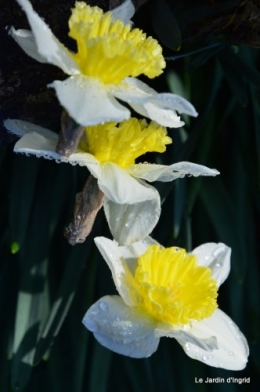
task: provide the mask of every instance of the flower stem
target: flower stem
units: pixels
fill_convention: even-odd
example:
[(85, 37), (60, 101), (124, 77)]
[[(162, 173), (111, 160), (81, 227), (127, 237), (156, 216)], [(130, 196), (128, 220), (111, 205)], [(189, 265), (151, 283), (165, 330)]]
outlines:
[(63, 110), (61, 117), (61, 130), (59, 134), (59, 137), (58, 142), (56, 148), (56, 152), (61, 155), (67, 157), (71, 155), (72, 153), (76, 151), (78, 144), (79, 140), (84, 132), (84, 128), (73, 121), (65, 110)]
[(99, 189), (96, 178), (95, 178), (90, 174), (87, 180), (82, 192), (77, 194), (74, 209), (73, 219), (71, 223), (65, 228), (64, 234), (70, 244), (73, 245), (84, 242), (87, 236), (91, 233), (96, 216), (103, 204), (104, 195), (102, 191)]

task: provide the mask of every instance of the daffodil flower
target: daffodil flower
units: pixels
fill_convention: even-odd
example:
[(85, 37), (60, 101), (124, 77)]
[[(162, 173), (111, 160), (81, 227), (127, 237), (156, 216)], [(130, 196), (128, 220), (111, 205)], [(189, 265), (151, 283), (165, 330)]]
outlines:
[(27, 54), (38, 61), (53, 64), (62, 69), (70, 77), (63, 81), (54, 81), (50, 86), (54, 88), (61, 104), (78, 124), (86, 126), (113, 121), (120, 122), (130, 117), (130, 110), (121, 104), (117, 99), (126, 102), (137, 112), (167, 127), (179, 127), (184, 124), (175, 111), (193, 116), (197, 115), (193, 106), (186, 100), (178, 95), (166, 93), (160, 94), (140, 81), (136, 77), (142, 74), (152, 78), (161, 74), (165, 65), (161, 47), (155, 39), (146, 36), (141, 30), (134, 28), (128, 23), (134, 12), (134, 8), (130, 0), (128, 0), (118, 8), (110, 12), (104, 13), (99, 7), (92, 7), (83, 2), (76, 2), (69, 21), (69, 36), (77, 42), (77, 52), (75, 53), (66, 48), (53, 34), (47, 25), (32, 8), (31, 3), (27, 0), (17, 0), (25, 12), (32, 30), (15, 30), (12, 26), (10, 33), (16, 41)]
[(15, 152), (31, 154), (48, 159), (54, 159), (58, 162), (65, 162), (75, 165), (86, 166), (93, 176), (97, 179), (99, 188), (104, 194), (104, 210), (109, 226), (114, 238), (121, 244), (128, 244), (146, 237), (153, 229), (158, 221), (161, 210), (160, 196), (156, 189), (145, 182), (161, 181), (165, 182), (175, 180), (186, 175), (193, 176), (214, 176), (220, 173), (216, 170), (204, 166), (188, 162), (180, 162), (169, 166), (144, 163), (135, 164), (135, 159), (149, 151), (163, 152), (171, 141), (166, 132), (165, 128), (153, 122), (148, 125), (146, 121), (130, 118), (117, 126), (116, 123), (106, 123), (85, 128), (85, 134), (79, 142), (78, 150), (68, 157), (61, 156), (55, 151), (58, 135), (49, 130), (21, 120), (7, 120), (3, 123), (9, 131), (21, 137), (14, 147)]
[(95, 242), (110, 269), (119, 295), (103, 297), (90, 307), (83, 319), (83, 324), (92, 332), (100, 344), (117, 353), (136, 358), (148, 357), (156, 351), (161, 337), (172, 337), (176, 339), (189, 357), (203, 362), (208, 365), (233, 370), (240, 370), (245, 368), (249, 351), (246, 339), (235, 324), (224, 312), (217, 308), (217, 294), (218, 286), (224, 282), (230, 272), (230, 248), (223, 244), (207, 243), (196, 248), (190, 253), (186, 253), (185, 249), (177, 248), (163, 248), (155, 241), (149, 237), (144, 240), (128, 246), (118, 246), (116, 242), (103, 237), (96, 237)]

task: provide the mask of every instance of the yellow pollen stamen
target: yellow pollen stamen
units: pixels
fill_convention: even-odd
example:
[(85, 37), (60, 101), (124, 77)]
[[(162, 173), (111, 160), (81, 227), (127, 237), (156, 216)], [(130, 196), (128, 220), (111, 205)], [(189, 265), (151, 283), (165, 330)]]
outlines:
[(140, 30), (136, 28), (132, 29), (130, 24), (125, 24), (120, 20), (113, 21), (111, 12), (104, 13), (99, 7), (92, 7), (83, 2), (76, 2), (75, 7), (69, 20), (69, 36), (76, 40), (78, 49), (77, 53), (72, 55), (74, 59), (79, 65), (82, 74), (87, 76), (99, 78), (104, 84), (118, 84), (126, 77), (131, 76), (135, 77), (141, 74), (144, 74), (151, 78), (155, 77), (162, 73), (162, 69), (165, 68), (165, 63), (162, 53), (162, 48), (155, 39), (148, 37)]
[(85, 136), (81, 140), (79, 146), (80, 149), (93, 155), (98, 159), (100, 163), (112, 162), (123, 168), (125, 168), (135, 163), (135, 159), (148, 152), (164, 152), (166, 149), (165, 145), (170, 144), (173, 140), (167, 136), (167, 132), (165, 128), (152, 121), (148, 126), (146, 120), (138, 120), (134, 118), (131, 118), (117, 125), (117, 124), (113, 122), (87, 127), (85, 129)]
[(193, 320), (199, 321), (212, 315), (217, 307), (217, 284), (211, 275), (211, 271), (208, 267), (198, 266), (196, 256), (187, 254), (185, 249), (175, 248), (174, 247), (163, 249), (156, 245), (151, 245), (142, 256), (138, 258), (138, 264), (134, 276), (128, 270), (127, 279), (131, 279), (131, 284), (133, 288), (131, 295), (136, 306), (147, 313), (155, 319), (161, 322), (168, 323), (179, 327), (189, 323)]

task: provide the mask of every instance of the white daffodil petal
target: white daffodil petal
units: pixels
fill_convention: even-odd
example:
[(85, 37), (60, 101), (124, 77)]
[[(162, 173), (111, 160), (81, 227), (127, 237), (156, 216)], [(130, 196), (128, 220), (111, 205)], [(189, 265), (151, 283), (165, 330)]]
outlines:
[(154, 323), (146, 315), (144, 316), (133, 307), (126, 306), (119, 296), (106, 296), (97, 301), (86, 313), (82, 321), (85, 327), (91, 331), (100, 344), (113, 351), (119, 354), (125, 355), (134, 358), (142, 358), (151, 356), (158, 349), (159, 339), (154, 336)]
[(145, 163), (134, 164), (128, 168), (128, 172), (134, 177), (139, 178), (146, 180), (150, 182), (157, 181), (167, 182), (172, 181), (179, 178), (182, 178), (187, 175), (196, 177), (201, 175), (208, 176), (215, 176), (220, 173), (214, 169), (210, 169), (205, 166), (192, 163), (188, 162), (178, 162), (180, 163), (170, 165), (168, 166), (164, 165), (160, 165)]
[(139, 241), (148, 236), (152, 231), (156, 225), (159, 219), (161, 210), (159, 193), (154, 189), (154, 198), (145, 200), (141, 202), (133, 204), (118, 204), (113, 202), (106, 197), (104, 201), (104, 209), (110, 230), (113, 236), (118, 243), (122, 245), (127, 245), (134, 242)]
[(182, 178), (187, 175), (196, 177), (201, 176), (215, 176), (221, 173), (215, 169), (211, 169), (203, 165), (193, 163), (183, 161), (185, 162), (179, 162), (175, 164), (173, 164), (169, 166), (173, 172), (175, 176), (175, 179), (180, 178)]
[(26, 54), (39, 62), (44, 63), (48, 62), (46, 58), (41, 55), (38, 51), (38, 48), (34, 37), (31, 31), (23, 29), (15, 30), (12, 26), (9, 32), (9, 33), (20, 47), (21, 47)]
[(57, 134), (53, 132), (48, 129), (42, 127), (31, 123), (26, 121), (14, 119), (8, 119), (4, 121), (4, 125), (7, 130), (11, 133), (21, 137), (26, 134), (34, 132), (46, 137), (55, 140), (57, 143)]
[(126, 305), (133, 306), (133, 302), (129, 294), (129, 288), (127, 284), (127, 280), (125, 278), (125, 273), (124, 260), (121, 252), (118, 246), (115, 241), (110, 240), (104, 237), (96, 237), (94, 240), (100, 252), (107, 263), (111, 271), (114, 282), (118, 292), (122, 298)]
[(195, 337), (190, 333), (184, 330), (179, 329), (169, 329), (169, 325), (165, 325), (165, 326), (160, 324), (156, 329), (155, 332), (155, 336), (159, 338), (164, 337), (175, 338), (180, 343), (181, 341), (183, 345), (188, 343), (193, 345), (206, 351), (212, 351), (219, 348), (218, 343), (216, 337), (212, 336), (208, 338), (204, 338), (198, 339)]
[(46, 159), (53, 159), (58, 160), (60, 159), (60, 155), (54, 151), (58, 140), (58, 134), (56, 140), (53, 138), (47, 138), (35, 132), (31, 132), (26, 134), (22, 138), (18, 140), (14, 147), (14, 152), (29, 154), (34, 155), (38, 157), (43, 157)]
[(159, 93), (151, 99), (152, 103), (164, 109), (169, 109), (174, 110), (181, 114), (184, 113), (189, 115), (190, 116), (197, 117), (198, 114), (193, 105), (188, 101), (184, 98), (176, 94), (166, 93)]
[(94, 125), (99, 123), (113, 121), (120, 122), (129, 118), (130, 116), (130, 111), (119, 103), (114, 97), (108, 94), (105, 88), (97, 79), (88, 77), (78, 76), (73, 76), (63, 81), (55, 81), (48, 86), (54, 88), (61, 104), (67, 110), (70, 115), (78, 124), (86, 126)]
[(246, 365), (249, 351), (246, 339), (239, 329), (229, 317), (225, 313), (218, 309), (217, 309), (211, 317), (198, 322), (193, 322), (190, 332), (196, 340), (207, 339), (213, 336), (216, 337), (219, 348), (212, 351), (208, 351), (204, 350), (197, 345), (188, 342), (184, 343), (182, 339), (177, 339), (180, 344), (181, 344), (187, 355), (194, 359), (201, 361), (210, 366), (233, 370), (242, 370)]
[(63, 156), (60, 156), (60, 162), (67, 162), (73, 165), (85, 166), (87, 167), (95, 165), (99, 165), (99, 163), (94, 156), (88, 153), (78, 151), (72, 154), (67, 158)]
[(124, 24), (129, 23), (135, 12), (135, 8), (131, 0), (126, 0), (120, 5), (111, 11), (113, 18), (114, 21), (118, 19), (122, 20)]
[(197, 116), (197, 113), (192, 105), (185, 99), (177, 95), (165, 93), (159, 94), (144, 83), (135, 78), (129, 78), (131, 77), (123, 79), (125, 80), (118, 86), (114, 88), (113, 92), (116, 97), (126, 102), (138, 113), (149, 118), (166, 127), (175, 128), (183, 126), (184, 124), (176, 113), (176, 110), (193, 116)]
[(212, 277), (217, 281), (218, 287), (225, 281), (229, 274), (230, 270), (230, 264), (231, 248), (222, 243), (217, 244), (215, 243), (206, 243), (194, 249), (191, 253), (197, 256), (199, 263), (199, 265), (209, 267), (212, 271)]
[[(72, 154), (68, 157), (62, 156), (56, 152), (56, 147), (58, 139), (58, 135), (50, 131), (48, 131), (52, 134), (51, 137), (45, 136), (44, 132), (41, 134), (37, 132), (31, 132), (27, 133), (15, 144), (14, 148), (14, 152), (34, 155), (37, 157), (42, 157), (46, 159), (54, 159), (58, 163), (62, 162), (67, 163), (74, 165), (87, 166), (91, 164), (93, 165), (97, 162), (95, 158), (90, 154), (77, 152)], [(36, 129), (38, 128), (36, 125)], [(41, 129), (45, 130), (44, 128)]]
[(114, 86), (110, 86), (110, 90), (113, 95), (118, 98), (129, 103), (144, 103), (149, 101), (150, 97), (157, 94), (157, 92), (141, 81), (136, 78), (127, 77), (118, 85)]
[[(126, 305), (133, 306), (133, 301), (129, 293), (128, 281), (125, 277), (126, 265), (128, 269), (133, 275), (136, 268), (137, 262), (138, 257), (145, 253), (148, 247), (154, 244), (158, 244), (159, 243), (150, 237), (148, 237), (141, 241), (125, 246), (119, 246), (116, 242), (104, 237), (96, 237), (94, 240), (100, 252), (107, 263), (112, 273), (112, 275), (116, 288)], [(133, 290), (132, 286), (130, 290)]]
[[(47, 62), (57, 66), (63, 70), (66, 73), (70, 75), (71, 74), (79, 73), (78, 66), (69, 54), (69, 52), (66, 48), (53, 34), (48, 26), (43, 20), (33, 9), (31, 3), (27, 0), (16, 0), (20, 5), (26, 14), (30, 25), (37, 45), (38, 51), (40, 53), (41, 57), (45, 58)], [(25, 53), (29, 54), (28, 52)]]
[(198, 114), (193, 105), (188, 101), (184, 98), (176, 94), (168, 93), (158, 93), (147, 85), (141, 81), (136, 78), (131, 77), (127, 77), (117, 88), (118, 89), (115, 94), (118, 98), (134, 104), (146, 103), (151, 102), (157, 107), (163, 109), (169, 109), (177, 112), (181, 114), (184, 113), (196, 117)]
[(158, 245), (162, 248), (163, 248), (157, 241), (152, 238), (152, 237), (148, 236), (142, 240), (131, 244), (126, 246), (119, 246), (120, 251), (126, 263), (132, 272), (134, 272), (134, 270), (132, 270), (133, 261), (135, 258), (135, 260), (146, 252), (147, 248), (152, 245)]
[(134, 103), (129, 103), (130, 106), (138, 113), (155, 121), (159, 124), (166, 127), (173, 128), (178, 128), (183, 126), (184, 122), (180, 120), (180, 118), (176, 113), (175, 111), (158, 107), (157, 105), (151, 102), (147, 102), (142, 104)]
[(99, 187), (106, 196), (113, 202), (119, 204), (132, 204), (137, 203), (148, 200), (154, 199), (157, 195), (155, 189), (144, 182), (133, 178), (124, 170), (118, 166), (113, 163), (105, 163), (103, 164), (90, 166), (88, 167), (93, 176), (97, 178)]

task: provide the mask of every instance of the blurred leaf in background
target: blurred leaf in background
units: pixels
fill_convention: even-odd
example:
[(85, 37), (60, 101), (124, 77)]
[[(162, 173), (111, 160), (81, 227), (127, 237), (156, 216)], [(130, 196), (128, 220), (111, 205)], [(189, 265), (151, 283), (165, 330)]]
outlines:
[[(219, 392), (256, 391), (259, 384), (260, 284), (260, 200), (259, 185), (260, 171), (260, 90), (259, 22), (260, 8), (257, 1), (175, 0), (149, 0), (140, 6), (133, 20), (136, 26), (158, 39), (164, 48), (164, 55), (168, 59), (165, 74), (153, 80), (153, 87), (160, 91), (170, 91), (186, 95), (199, 112), (199, 118), (187, 120), (185, 128), (169, 131), (173, 141), (163, 156), (149, 155), (147, 160), (165, 164), (186, 160), (216, 168), (222, 173), (218, 178), (188, 178), (157, 186), (163, 201), (162, 214), (152, 236), (166, 246), (176, 245), (190, 249), (205, 242), (223, 242), (232, 248), (232, 265), (231, 274), (220, 290), (219, 305), (234, 320), (248, 339), (250, 350), (249, 364), (241, 373), (212, 368), (188, 358), (173, 339), (162, 339), (158, 351), (149, 359), (137, 360), (117, 355), (100, 346), (80, 322), (87, 308), (101, 296), (115, 293), (110, 272), (93, 244), (94, 235), (111, 237), (103, 213), (99, 214), (92, 233), (86, 243), (70, 247), (63, 236), (63, 229), (72, 215), (75, 195), (83, 186), (87, 173), (85, 169), (25, 156), (15, 156), (12, 151), (14, 139), (0, 128), (0, 304), (1, 308), (0, 331), (0, 392), (22, 391), (27, 392), (112, 392), (116, 391), (135, 392), (214, 391)], [(61, 111), (53, 92), (45, 85), (58, 76), (55, 67), (38, 64), (24, 54), (7, 34), (6, 26), (27, 27), (25, 18), (14, 0), (7, 2), (1, 0), (1, 66), (0, 119), (20, 118), (58, 131)], [(66, 43), (67, 18), (74, 1), (45, 0), (31, 2), (61, 40)], [(250, 378), (250, 384), (227, 383), (215, 384), (195, 384), (195, 377)], [(90, 1), (94, 4), (109, 8), (109, 1), (98, 2)], [(69, 45), (73, 50), (73, 42), (67, 39)]]

